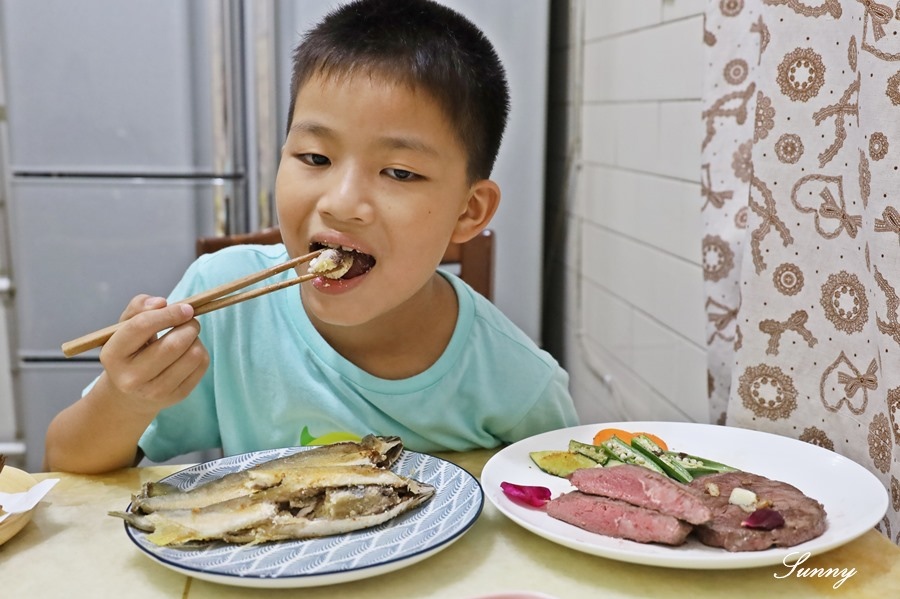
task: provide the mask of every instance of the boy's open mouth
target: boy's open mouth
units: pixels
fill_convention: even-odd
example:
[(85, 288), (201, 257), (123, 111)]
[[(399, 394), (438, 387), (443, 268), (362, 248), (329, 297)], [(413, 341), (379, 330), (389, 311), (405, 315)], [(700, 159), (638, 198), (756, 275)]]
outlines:
[(327, 278), (348, 280), (363, 275), (373, 268), (376, 262), (373, 256), (342, 246), (317, 242), (312, 242), (310, 246), (310, 251), (325, 250), (322, 254), (310, 262), (310, 272), (320, 273)]

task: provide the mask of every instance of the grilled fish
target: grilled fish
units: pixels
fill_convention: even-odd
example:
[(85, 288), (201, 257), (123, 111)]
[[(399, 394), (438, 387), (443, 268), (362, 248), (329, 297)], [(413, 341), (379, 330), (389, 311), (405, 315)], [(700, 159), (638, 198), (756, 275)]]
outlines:
[(399, 437), (380, 437), (368, 435), (359, 442), (344, 442), (321, 446), (281, 458), (264, 462), (245, 470), (229, 474), (219, 479), (211, 481), (186, 492), (166, 483), (146, 482), (140, 493), (132, 498), (132, 510), (148, 513), (160, 510), (191, 509), (229, 500), (279, 485), (286, 473), (298, 468), (325, 465), (366, 465), (389, 469), (399, 456), (403, 447)]
[[(130, 512), (109, 512), (137, 528), (149, 532), (147, 539), (159, 545), (179, 545), (195, 541), (222, 540), (235, 543), (258, 543), (277, 540), (309, 538), (340, 534), (381, 524), (424, 503), (434, 495), (435, 487), (397, 474), (386, 468), (399, 457), (400, 440), (396, 438), (383, 439), (366, 437), (360, 444), (344, 443), (334, 445), (378, 445), (384, 452), (385, 459), (359, 464), (327, 463), (327, 454), (345, 459), (346, 447), (329, 453), (326, 446), (295, 455), (320, 453), (318, 457), (304, 461), (280, 459), (261, 464), (251, 469), (227, 475), (220, 480), (233, 479), (230, 483), (201, 485), (190, 491), (179, 491), (133, 501)], [(165, 507), (155, 500), (166, 498)]]

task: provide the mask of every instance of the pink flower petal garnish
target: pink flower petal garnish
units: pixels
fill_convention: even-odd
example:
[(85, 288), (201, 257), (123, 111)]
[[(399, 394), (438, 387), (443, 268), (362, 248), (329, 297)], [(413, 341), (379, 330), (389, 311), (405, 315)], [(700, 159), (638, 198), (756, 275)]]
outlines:
[(754, 511), (741, 522), (741, 526), (752, 529), (771, 530), (783, 526), (785, 521), (781, 513), (775, 510), (767, 508), (762, 508)]
[(506, 496), (511, 500), (517, 503), (534, 507), (543, 507), (546, 502), (550, 500), (551, 496), (551, 492), (549, 488), (538, 486), (519, 485), (507, 482), (501, 482), (501, 488)]

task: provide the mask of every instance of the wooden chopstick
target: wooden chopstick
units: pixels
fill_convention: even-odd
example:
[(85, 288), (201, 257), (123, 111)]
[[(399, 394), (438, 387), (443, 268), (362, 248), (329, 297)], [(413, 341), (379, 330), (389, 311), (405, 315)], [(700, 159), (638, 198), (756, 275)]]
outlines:
[[(241, 293), (231, 293), (311, 260), (324, 250), (318, 250), (295, 258), (283, 263), (246, 276), (194, 295), (176, 303), (185, 303), (193, 306), (195, 316), (200, 315), (245, 301), (316, 278), (321, 274), (309, 274)], [(66, 357), (71, 357), (103, 345), (126, 321), (122, 321), (62, 344), (61, 349)]]
[(272, 284), (259, 288), (241, 293), (230, 295), (207, 302), (197, 307), (194, 312), (195, 316), (204, 314), (267, 294), (276, 291), (293, 286), (306, 281), (311, 280), (322, 275), (319, 273), (311, 273), (294, 278)]

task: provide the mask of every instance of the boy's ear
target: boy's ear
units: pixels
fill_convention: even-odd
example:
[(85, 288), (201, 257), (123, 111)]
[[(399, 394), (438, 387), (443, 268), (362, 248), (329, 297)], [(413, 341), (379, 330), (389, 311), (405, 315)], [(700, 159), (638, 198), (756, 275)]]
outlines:
[(455, 243), (464, 243), (479, 234), (491, 221), (499, 205), (501, 194), (499, 186), (494, 181), (487, 179), (481, 179), (473, 184), (469, 192), (469, 196), (463, 211), (459, 217), (450, 240)]

